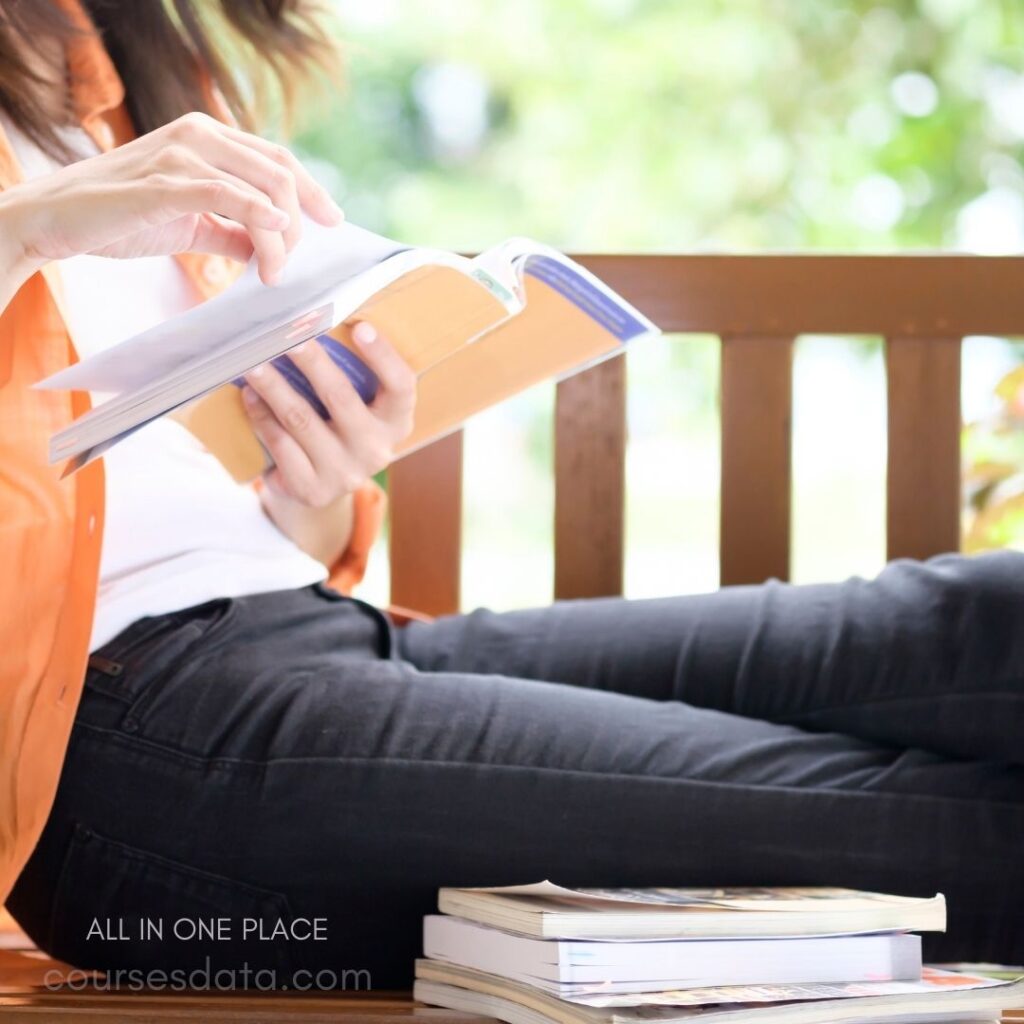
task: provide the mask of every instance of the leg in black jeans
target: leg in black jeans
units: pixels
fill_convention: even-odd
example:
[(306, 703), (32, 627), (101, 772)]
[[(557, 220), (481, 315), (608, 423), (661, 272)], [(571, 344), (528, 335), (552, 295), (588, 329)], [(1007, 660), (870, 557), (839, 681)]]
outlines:
[[(433, 906), (436, 887), (553, 879), (578, 884), (827, 884), (949, 896), (951, 932), (931, 945), (931, 957), (1024, 958), (1024, 555), (892, 565), (877, 581), (802, 588), (771, 586), (654, 602), (579, 602), (534, 612), (457, 617), (390, 635), (374, 612), (314, 589), (226, 601), (136, 624), (101, 652), (125, 668), (117, 677), (91, 671), (54, 813), (10, 904), (34, 938), (56, 955), (94, 966), (175, 968), (210, 950), (218, 963), (369, 971), (375, 988), (406, 984), (419, 943), (419, 917)], [(89, 940), (93, 917), (327, 917), (328, 942), (255, 944)]]
[(548, 608), (501, 614), (484, 610), (427, 624), (414, 623), (400, 633), (401, 655), (425, 671), (500, 674), (605, 690), (660, 701), (672, 700), (762, 720), (845, 734), (900, 747), (918, 747), (955, 757), (1024, 764), (1024, 556), (1007, 552), (970, 559), (948, 555), (926, 563), (892, 562), (875, 580), (852, 579), (841, 585), (732, 587), (706, 595), (631, 602), (614, 599), (567, 602)]

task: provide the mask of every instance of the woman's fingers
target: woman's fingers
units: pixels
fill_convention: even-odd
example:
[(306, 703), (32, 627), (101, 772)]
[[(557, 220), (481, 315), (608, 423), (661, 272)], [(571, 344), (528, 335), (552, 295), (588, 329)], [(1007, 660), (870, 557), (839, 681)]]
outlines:
[(351, 334), (364, 361), (376, 375), (381, 384), (370, 408), (374, 414), (387, 423), (392, 432), (393, 443), (403, 440), (411, 432), (416, 398), (416, 375), (390, 342), (370, 322), (362, 321), (353, 327)]
[(139, 202), (146, 211), (150, 220), (156, 222), (187, 214), (216, 214), (239, 223), (250, 232), (261, 229), (280, 232), (285, 230), (289, 221), (287, 213), (275, 207), (265, 195), (239, 182), (224, 178), (197, 179), (164, 175), (153, 175), (134, 184)]
[(270, 364), (247, 373), (246, 401), (255, 429), (276, 461), (275, 484), (306, 505), (323, 506), (352, 491), (391, 461), (395, 444), (410, 433), (415, 396), (415, 376), (393, 347), (368, 324), (360, 323), (352, 331), (367, 363), (381, 382), (372, 408), (365, 405), (346, 374), (337, 366), (319, 343), (310, 340), (288, 352), (297, 369), (302, 372), (331, 417), (324, 422), (306, 399)]
[(186, 214), (214, 214), (240, 223), (250, 237), (262, 280), (266, 284), (274, 284), (279, 277), (287, 259), (283, 233), (289, 222), (288, 214), (273, 205), (265, 195), (239, 181), (224, 177), (203, 180), (166, 178), (157, 176), (145, 183), (144, 191), (157, 194), (156, 201), (147, 212), (150, 219), (162, 211), (171, 216)]
[(232, 127), (221, 125), (220, 130), (225, 137), (260, 154), (267, 159), (290, 172), (294, 179), (296, 192), (302, 209), (318, 222), (327, 226), (338, 225), (344, 218), (344, 214), (327, 190), (318, 184), (294, 154), (288, 149)]
[(251, 224), (247, 225), (258, 264), (261, 279), (267, 284), (274, 284), (283, 270), (287, 255), (301, 234), (301, 215), (294, 180), (290, 173), (254, 151), (213, 133), (193, 150), (178, 141), (163, 148), (156, 157), (156, 166), (170, 174), (198, 181), (211, 179), (221, 181), (237, 190), (261, 196), (283, 214), (281, 231)]
[(306, 504), (318, 507), (327, 504), (341, 494), (355, 490), (365, 479), (367, 474), (360, 469), (337, 435), (309, 404), (272, 365), (266, 364), (245, 374), (247, 382), (268, 407), (280, 426), (301, 449), (313, 470), (313, 478), (301, 470), (291, 477), (287, 468), (281, 467), (293, 496)]
[[(288, 252), (298, 241), (304, 213), (329, 226), (344, 218), (332, 200), (288, 150), (226, 126), (203, 114), (190, 114), (110, 152), (79, 161), (37, 181), (19, 184), (13, 226), (17, 230), (20, 248), (44, 262), (90, 252), (128, 256), (181, 251), (193, 239), (200, 248), (234, 257), (254, 253), (262, 279), (271, 284), (281, 274)], [(246, 244), (238, 232), (210, 217), (232, 221), (243, 228), (251, 243)]]
[(289, 352), (289, 356), (306, 377), (330, 415), (330, 426), (368, 477), (382, 468), (391, 460), (389, 439), (344, 372), (336, 366), (322, 346), (317, 341), (310, 341)]
[(273, 227), (248, 224), (262, 279), (267, 284), (275, 283), (282, 271), (288, 254), (301, 237), (302, 210), (324, 224), (338, 224), (344, 216), (326, 190), (316, 182), (293, 154), (285, 148), (220, 123), (204, 115), (187, 115), (167, 127), (166, 133), (171, 140), (157, 149), (155, 156), (156, 167), (166, 169), (173, 175), (184, 175), (198, 180), (215, 179), (261, 194), (288, 217), (277, 238)]
[(368, 474), (376, 472), (391, 461), (394, 446), (411, 433), (416, 396), (416, 377), (412, 370), (386, 338), (367, 322), (359, 322), (351, 332), (363, 360), (378, 378), (379, 386), (373, 403), (367, 407), (346, 375), (333, 362), (322, 346), (310, 341), (289, 353), (297, 367), (304, 373), (330, 414), (333, 427), (367, 468)]
[(247, 262), (253, 253), (253, 245), (250, 235), (241, 225), (213, 214), (201, 214), (196, 219), (196, 227), (189, 250), (210, 254), (224, 256), (241, 263)]
[(285, 248), (290, 251), (300, 238), (302, 205), (296, 173), (293, 167), (275, 161), (250, 145), (246, 145), (220, 134), (214, 134), (202, 155), (215, 168), (242, 180), (265, 193), (277, 207), (289, 214), (290, 222), (284, 233)]
[(267, 174), (266, 166), (254, 158), (258, 156), (283, 169), (293, 180), (300, 207), (314, 219), (327, 226), (337, 225), (343, 218), (343, 214), (326, 189), (319, 185), (290, 150), (202, 114), (188, 114), (166, 127), (167, 134), (215, 162), (226, 158), (222, 140), (227, 140), (250, 152), (253, 157), (252, 161), (235, 151), (232, 172), (260, 187)]
[(280, 232), (269, 231), (264, 229), (258, 229), (252, 232), (252, 240), (254, 253), (256, 257), (260, 280), (267, 285), (273, 285), (278, 282), (284, 269), (287, 258), (287, 247), (284, 234)]
[(244, 403), (255, 432), (269, 453), (275, 467), (272, 476), (273, 483), (292, 497), (302, 501), (302, 494), (311, 494), (315, 488), (317, 475), (307, 455), (301, 446), (280, 423), (270, 407), (252, 387), (247, 384), (242, 393)]

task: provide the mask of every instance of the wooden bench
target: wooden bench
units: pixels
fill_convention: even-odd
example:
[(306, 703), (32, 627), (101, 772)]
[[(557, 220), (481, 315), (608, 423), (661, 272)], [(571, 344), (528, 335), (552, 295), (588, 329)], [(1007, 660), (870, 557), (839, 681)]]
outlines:
[[(794, 339), (801, 334), (877, 335), (885, 338), (888, 385), (887, 557), (924, 557), (958, 548), (960, 536), (960, 350), (964, 335), (1024, 336), (1024, 291), (1020, 287), (1023, 258), (931, 255), (859, 256), (777, 255), (605, 255), (576, 257), (631, 300), (667, 332), (717, 334), (721, 339), (721, 583), (736, 584), (788, 578), (790, 546), (792, 356)], [(558, 384), (555, 417), (554, 597), (566, 598), (621, 594), (623, 566), (626, 365), (614, 359)], [(391, 600), (397, 604), (441, 615), (459, 609), (462, 437), (457, 433), (397, 463), (391, 470)]]
[[(885, 338), (888, 390), (887, 550), (889, 557), (924, 557), (958, 548), (960, 535), (960, 353), (964, 335), (1024, 336), (1024, 258), (929, 255), (887, 256), (752, 256), (605, 255), (577, 257), (670, 333), (711, 333), (721, 337), (721, 583), (749, 583), (789, 576), (793, 341), (800, 334), (875, 334)], [(558, 384), (555, 421), (554, 597), (571, 598), (621, 594), (623, 582), (626, 421), (626, 362), (613, 359)], [(43, 990), (43, 978), (52, 965), (8, 924), (0, 929), (0, 994), (0, 1012), (13, 1024), (87, 1015), (91, 1020), (147, 1022), (200, 1016), (206, 1021), (314, 1021), (343, 1018), (351, 1024), (409, 1024), (409, 1018), (429, 1018), (428, 1024), (480, 1024), (482, 1018), (417, 1006), (404, 994), (166, 996), (53, 993)], [(390, 471), (391, 515), (391, 601), (437, 615), (460, 609), (462, 434), (456, 433), (396, 464)]]

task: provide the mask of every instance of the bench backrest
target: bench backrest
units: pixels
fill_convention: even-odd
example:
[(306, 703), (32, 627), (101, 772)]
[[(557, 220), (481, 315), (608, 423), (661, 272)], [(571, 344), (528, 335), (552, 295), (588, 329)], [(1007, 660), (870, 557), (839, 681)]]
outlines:
[[(792, 360), (794, 339), (801, 334), (876, 334), (885, 338), (888, 396), (887, 557), (924, 557), (958, 548), (960, 536), (960, 344), (965, 335), (1024, 336), (1024, 258), (921, 254), (890, 256), (790, 255), (605, 255), (576, 257), (668, 332), (716, 334), (721, 338), (721, 579), (722, 585), (788, 578), (790, 554)], [(622, 592), (626, 426), (625, 363), (615, 358), (558, 384), (555, 417), (555, 598), (613, 595)], [(390, 469), (392, 602), (439, 615), (459, 608), (461, 521), (462, 435), (458, 432), (398, 462)]]

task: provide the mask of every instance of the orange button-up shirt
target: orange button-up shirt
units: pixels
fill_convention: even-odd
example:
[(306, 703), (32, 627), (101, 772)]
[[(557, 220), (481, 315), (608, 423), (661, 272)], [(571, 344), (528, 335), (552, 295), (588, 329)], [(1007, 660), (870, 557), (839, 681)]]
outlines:
[[(0, 316), (0, 627), (0, 906), (4, 901), (36, 843), (50, 811), (83, 683), (96, 598), (104, 515), (104, 479), (101, 459), (62, 482), (61, 467), (47, 465), (48, 437), (89, 409), (88, 395), (32, 390), (31, 384), (68, 366), (76, 357), (61, 311), (60, 281), (51, 266), (29, 278)], [(123, 104), (124, 90), (116, 70), (77, 0), (60, 0), (84, 32), (68, 43), (67, 60), (75, 110), (82, 125), (103, 151), (129, 140), (133, 130)], [(332, 585), (347, 591), (360, 579), (383, 513), (382, 494), (370, 486), (356, 494), (353, 538), (331, 575)], [(187, 254), (178, 257), (200, 297), (205, 298), (222, 289), (236, 274), (222, 258)], [(22, 179), (8, 139), (0, 128), (0, 188), (7, 189)]]

